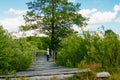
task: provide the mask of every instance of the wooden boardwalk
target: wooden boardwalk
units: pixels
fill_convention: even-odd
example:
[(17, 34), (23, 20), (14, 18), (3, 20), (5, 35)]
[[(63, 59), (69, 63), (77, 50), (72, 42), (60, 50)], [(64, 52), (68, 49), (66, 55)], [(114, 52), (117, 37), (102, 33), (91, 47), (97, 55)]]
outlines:
[(54, 62), (52, 62), (51, 58), (50, 61), (46, 61), (46, 56), (44, 55), (37, 55), (35, 62), (34, 62), (30, 68), (25, 71), (21, 71), (16, 73), (17, 74), (12, 75), (14, 74), (10, 75), (2, 75), (0, 76), (0, 80), (5, 80), (6, 77), (9, 77), (10, 79), (11, 80), (21, 80), (21, 78), (25, 78), (25, 80), (29, 80), (27, 79), (34, 80), (50, 80), (50, 78), (55, 77), (60, 78), (58, 79), (63, 79), (63, 78), (72, 76), (77, 73), (80, 72), (87, 72), (91, 70), (87, 69), (84, 69), (80, 70), (76, 68), (68, 68), (60, 66), (55, 65)]

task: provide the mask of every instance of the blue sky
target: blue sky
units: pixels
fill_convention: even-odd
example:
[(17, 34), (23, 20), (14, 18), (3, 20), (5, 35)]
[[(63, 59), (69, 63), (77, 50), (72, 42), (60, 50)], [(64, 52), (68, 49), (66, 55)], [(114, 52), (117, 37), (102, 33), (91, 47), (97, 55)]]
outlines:
[[(78, 2), (81, 3), (81, 10), (78, 12), (80, 13), (85, 17), (89, 17), (88, 26), (85, 28), (91, 30), (96, 30), (97, 28), (103, 26), (101, 25), (105, 26), (105, 29), (111, 29), (115, 32), (119, 34), (120, 34), (120, 0), (69, 0), (76, 3)], [(10, 32), (16, 31), (18, 30), (18, 26), (21, 26), (19, 25), (24, 24), (24, 19), (23, 21), (22, 15), (24, 15), (27, 10), (27, 6), (26, 3), (32, 0), (0, 0), (0, 24), (6, 29)]]
[(84, 15), (85, 17), (89, 17), (90, 18), (88, 22), (88, 26), (87, 28), (91, 30), (96, 30), (97, 28), (103, 26), (101, 25), (105, 26), (105, 29), (111, 29), (115, 32), (119, 34), (120, 34), (120, 0), (76, 0), (76, 2), (80, 2), (81, 4), (81, 9), (80, 13)]

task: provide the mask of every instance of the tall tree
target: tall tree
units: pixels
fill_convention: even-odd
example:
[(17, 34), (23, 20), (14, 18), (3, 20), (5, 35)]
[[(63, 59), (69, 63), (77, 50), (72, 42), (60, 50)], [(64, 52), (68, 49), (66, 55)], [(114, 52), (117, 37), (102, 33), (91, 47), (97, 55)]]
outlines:
[(26, 22), (26, 25), (25, 26), (21, 26), (21, 29), (24, 30), (36, 29), (39, 30), (50, 37), (51, 39), (50, 50), (52, 50), (55, 54), (55, 50), (56, 51), (59, 44), (59, 43), (62, 39), (63, 38), (67, 37), (69, 34), (74, 33), (74, 31), (71, 27), (74, 25), (79, 25), (77, 26), (81, 27), (85, 25), (85, 22), (86, 18), (82, 17), (82, 15), (77, 12), (80, 10), (80, 3), (75, 4), (71, 2), (68, 0), (35, 0), (33, 1), (32, 1), (28, 3), (27, 3), (29, 11), (27, 13), (24, 17)]

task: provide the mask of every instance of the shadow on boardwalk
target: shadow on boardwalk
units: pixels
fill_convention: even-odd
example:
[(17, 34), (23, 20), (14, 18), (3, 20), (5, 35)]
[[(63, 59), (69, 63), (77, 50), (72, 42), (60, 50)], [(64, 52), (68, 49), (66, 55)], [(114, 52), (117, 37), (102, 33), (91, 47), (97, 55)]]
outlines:
[(55, 65), (54, 62), (53, 63), (50, 58), (50, 61), (48, 61), (46, 60), (46, 56), (42, 54), (43, 55), (37, 55), (35, 62), (34, 62), (30, 68), (25, 71), (21, 71), (16, 73), (15, 75), (2, 75), (0, 76), (0, 80), (4, 79), (3, 80), (5, 79), (3, 78), (9, 77), (10, 79), (11, 80), (19, 80), (17, 79), (21, 80), (20, 77), (31, 78), (29, 79), (36, 80), (48, 80), (53, 77), (57, 77), (61, 79), (65, 77), (73, 76), (75, 73), (80, 72), (86, 72), (91, 70), (87, 69), (80, 70), (76, 68), (68, 68), (60, 66)]

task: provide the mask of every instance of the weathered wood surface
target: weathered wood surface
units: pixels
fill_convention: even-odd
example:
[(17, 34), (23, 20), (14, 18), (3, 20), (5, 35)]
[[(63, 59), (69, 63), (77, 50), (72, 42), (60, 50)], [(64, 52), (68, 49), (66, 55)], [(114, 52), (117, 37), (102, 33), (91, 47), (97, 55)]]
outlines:
[(0, 80), (1, 80), (7, 77), (11, 78), (11, 80), (16, 80), (15, 76), (16, 77), (18, 78), (20, 77), (24, 77), (29, 78), (33, 80), (49, 80), (49, 78), (53, 77), (57, 76), (56, 77), (60, 78), (72, 76), (77, 73), (80, 72), (87, 72), (91, 70), (87, 69), (84, 69), (80, 70), (76, 68), (68, 68), (60, 66), (56, 66), (54, 63), (54, 61), (53, 63), (50, 58), (50, 61), (47, 62), (46, 60), (46, 56), (44, 55), (38, 55), (36, 58), (35, 62), (34, 62), (30, 68), (25, 71), (21, 71), (16, 73), (17, 74), (12, 75), (14, 74), (8, 75), (2, 75), (0, 76)]

